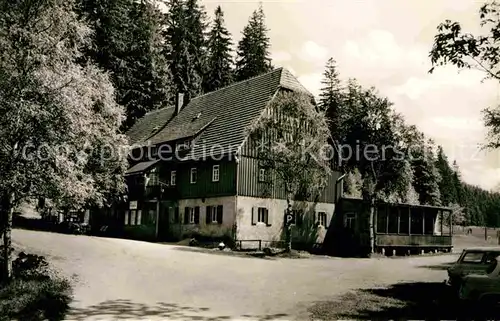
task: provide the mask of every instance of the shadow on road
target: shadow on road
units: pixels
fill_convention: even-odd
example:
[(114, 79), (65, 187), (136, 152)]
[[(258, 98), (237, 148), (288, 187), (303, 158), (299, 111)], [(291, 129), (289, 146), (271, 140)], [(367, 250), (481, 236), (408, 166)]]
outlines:
[(482, 318), (486, 317), (483, 312), (468, 308), (463, 305), (458, 304), (452, 292), (442, 283), (401, 283), (385, 288), (364, 289), (349, 293), (330, 301), (318, 302), (309, 309), (312, 319), (323, 320), (353, 319), (364, 320), (466, 320)]
[[(76, 321), (94, 318), (116, 320), (123, 320), (125, 319), (132, 320), (156, 318), (161, 318), (165, 320), (207, 321), (218, 321), (233, 320), (234, 316), (211, 316), (210, 309), (202, 307), (197, 308), (168, 303), (158, 303), (155, 305), (148, 305), (140, 303), (136, 303), (129, 300), (108, 300), (99, 304), (80, 309), (73, 309), (67, 314), (67, 319)], [(261, 321), (286, 319), (288, 314), (273, 314), (271, 315), (243, 315), (235, 319), (241, 320), (248, 319)]]
[(441, 270), (445, 271), (446, 270), (454, 264), (455, 263), (441, 263), (443, 264), (432, 265), (428, 265), (420, 266), (420, 268), (425, 268), (433, 270)]
[(228, 251), (221, 251), (217, 249), (211, 249), (196, 247), (178, 246), (173, 248), (173, 249), (181, 251), (201, 253), (217, 255), (231, 256), (235, 257), (248, 258), (255, 258), (267, 260), (272, 260), (276, 258), (266, 256), (262, 252), (253, 253), (246, 252)]

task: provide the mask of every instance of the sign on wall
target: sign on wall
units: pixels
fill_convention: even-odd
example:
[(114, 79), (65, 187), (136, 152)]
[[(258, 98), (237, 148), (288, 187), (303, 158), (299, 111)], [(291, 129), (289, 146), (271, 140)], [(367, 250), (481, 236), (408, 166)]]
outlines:
[(132, 210), (137, 210), (138, 206), (138, 205), (137, 201), (130, 201), (129, 205), (129, 209)]

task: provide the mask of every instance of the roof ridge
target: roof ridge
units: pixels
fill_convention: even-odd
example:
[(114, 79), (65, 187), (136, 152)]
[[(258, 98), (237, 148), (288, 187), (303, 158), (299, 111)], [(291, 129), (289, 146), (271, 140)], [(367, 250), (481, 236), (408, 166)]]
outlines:
[(147, 115), (148, 115), (158, 112), (165, 110), (166, 109), (173, 108), (176, 106), (166, 106), (168, 107), (163, 107), (158, 109), (152, 110), (146, 113), (145, 113), (143, 117)]
[[(233, 84), (228, 85), (217, 90), (202, 94), (197, 96), (192, 99), (193, 100), (221, 91), (246, 82), (257, 79), (258, 78), (263, 77), (272, 73), (278, 72), (278, 71), (282, 72), (285, 68), (283, 67), (280, 67), (276, 68), (271, 71), (252, 77), (247, 79), (232, 83)], [(281, 79), (281, 75), (280, 73), (280, 77)]]

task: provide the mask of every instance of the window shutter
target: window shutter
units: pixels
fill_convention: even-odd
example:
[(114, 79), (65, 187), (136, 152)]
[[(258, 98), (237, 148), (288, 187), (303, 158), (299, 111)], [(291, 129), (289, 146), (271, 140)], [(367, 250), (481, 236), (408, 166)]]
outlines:
[(252, 225), (256, 225), (257, 221), (257, 217), (258, 215), (257, 211), (255, 207), (252, 207)]
[(199, 224), (200, 216), (200, 207), (198, 206), (196, 206), (194, 210), (194, 222), (195, 224)]
[(316, 212), (314, 212), (313, 217), (313, 221), (315, 226), (319, 225), (318, 224), (318, 213)]
[(221, 205), (217, 206), (217, 222), (220, 224), (222, 224), (223, 220), (223, 207), (224, 206)]
[(184, 224), (189, 224), (189, 207), (185, 207), (184, 220)]
[(211, 210), (210, 212), (211, 206), (206, 206), (206, 223), (207, 225), (211, 223)]
[(271, 224), (269, 218), (269, 209), (266, 208), (265, 211), (265, 221), (267, 226), (271, 226)]

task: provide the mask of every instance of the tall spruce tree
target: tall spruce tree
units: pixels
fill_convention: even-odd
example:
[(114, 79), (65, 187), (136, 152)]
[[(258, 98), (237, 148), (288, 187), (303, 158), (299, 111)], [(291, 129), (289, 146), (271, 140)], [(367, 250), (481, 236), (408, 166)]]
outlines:
[(186, 0), (185, 8), (186, 30), (186, 34), (188, 41), (188, 48), (194, 59), (194, 67), (197, 74), (201, 77), (202, 81), (206, 73), (207, 61), (207, 30), (208, 26), (207, 19), (207, 15), (204, 7), (199, 4), (199, 0)]
[(322, 86), (320, 96), (319, 107), (325, 112), (329, 122), (330, 130), (334, 139), (338, 139), (340, 135), (339, 131), (341, 122), (340, 118), (342, 114), (341, 108), (342, 108), (343, 87), (337, 69), (336, 61), (331, 57), (327, 62), (325, 70), (323, 74)]
[(457, 203), (456, 187), (453, 179), (454, 173), (453, 169), (451, 168), (447, 157), (443, 150), (442, 146), (438, 146), (437, 155), (435, 165), (441, 177), (441, 181), (439, 183), (439, 188), (441, 196), (441, 201), (442, 205), (446, 206), (450, 206), (452, 204)]
[[(171, 0), (167, 2), (168, 12), (166, 15), (166, 28), (164, 32), (165, 43), (164, 52), (172, 79), (173, 86), (177, 92), (183, 92), (188, 100), (202, 93), (202, 88), (203, 72), (201, 71), (203, 63), (203, 57), (200, 56), (203, 50), (193, 50), (193, 46), (201, 43), (201, 37), (199, 33), (201, 28), (196, 19), (202, 17), (201, 13), (197, 12), (188, 12), (186, 3), (182, 0)], [(190, 2), (189, 5), (193, 6), (195, 2)]]
[(248, 79), (270, 71), (272, 70), (271, 60), (269, 56), (270, 39), (267, 35), (268, 30), (265, 24), (265, 17), (262, 5), (260, 5), (258, 9), (254, 11), (250, 18), (248, 24), (244, 27), (242, 40), (238, 43), (236, 65), (236, 80), (240, 81)]
[(217, 90), (230, 84), (233, 78), (233, 64), (231, 50), (232, 45), (231, 36), (224, 23), (224, 15), (220, 6), (218, 6), (215, 11), (215, 16), (209, 36), (208, 45), (207, 72), (204, 81), (204, 91), (207, 92)]
[(149, 111), (163, 106), (172, 94), (167, 86), (169, 77), (158, 49), (162, 42), (160, 38), (161, 20), (161, 13), (153, 1), (113, 0), (79, 0), (78, 13), (87, 20), (89, 24), (94, 30), (92, 43), (85, 52), (88, 58), (110, 73), (113, 84), (116, 89), (117, 102), (125, 107), (127, 116), (122, 126), (122, 131), (130, 128), (136, 120)]
[(414, 174), (414, 186), (416, 191), (419, 195), (419, 200), (421, 204), (428, 205), (441, 205), (441, 200), (439, 186), (440, 176), (435, 164), (435, 159), (433, 149), (433, 142), (430, 140), (425, 140), (423, 133), (420, 133), (421, 148), (417, 150), (413, 157), (412, 165)]

